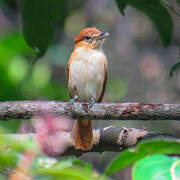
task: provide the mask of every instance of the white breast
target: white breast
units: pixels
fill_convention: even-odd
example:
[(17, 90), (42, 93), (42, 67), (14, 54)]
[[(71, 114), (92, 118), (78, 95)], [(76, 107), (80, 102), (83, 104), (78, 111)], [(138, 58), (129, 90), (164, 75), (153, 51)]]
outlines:
[(92, 97), (93, 98), (97, 101), (101, 93), (103, 85), (104, 79), (105, 70), (104, 67), (104, 63), (103, 59), (106, 58), (103, 52), (98, 50), (91, 50), (85, 51), (80, 48), (78, 48), (76, 53), (77, 54), (76, 59), (71, 62), (70, 69), (70, 75), (69, 79), (70, 83), (69, 84), (71, 89), (72, 89), (76, 88), (78, 95), (79, 99), (77, 100), (82, 101), (90, 101)]

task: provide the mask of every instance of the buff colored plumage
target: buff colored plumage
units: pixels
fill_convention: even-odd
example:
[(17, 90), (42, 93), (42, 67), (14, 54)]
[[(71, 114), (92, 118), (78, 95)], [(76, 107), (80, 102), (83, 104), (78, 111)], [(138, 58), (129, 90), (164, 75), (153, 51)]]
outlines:
[[(92, 28), (87, 28), (83, 30), (74, 38), (75, 44), (74, 50), (71, 55), (69, 61), (67, 68), (68, 72), (68, 85), (70, 92), (70, 96), (80, 102), (101, 102), (103, 98), (106, 85), (107, 77), (107, 70), (108, 68), (107, 59), (102, 49), (103, 39), (109, 35), (108, 33), (103, 33), (97, 29), (90, 27)], [(76, 150), (77, 149), (87, 150), (92, 148), (93, 142), (93, 135), (92, 120), (76, 120), (73, 127), (72, 134), (73, 139)]]

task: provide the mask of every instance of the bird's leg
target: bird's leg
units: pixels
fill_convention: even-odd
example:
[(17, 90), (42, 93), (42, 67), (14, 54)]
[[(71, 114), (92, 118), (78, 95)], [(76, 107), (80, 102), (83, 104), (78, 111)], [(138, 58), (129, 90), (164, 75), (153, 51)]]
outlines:
[(88, 110), (90, 110), (95, 103), (95, 102), (94, 98), (91, 98), (91, 100), (88, 104)]
[(72, 107), (74, 104), (76, 99), (78, 99), (78, 96), (76, 95), (75, 94), (74, 99), (73, 97), (70, 101), (70, 106)]

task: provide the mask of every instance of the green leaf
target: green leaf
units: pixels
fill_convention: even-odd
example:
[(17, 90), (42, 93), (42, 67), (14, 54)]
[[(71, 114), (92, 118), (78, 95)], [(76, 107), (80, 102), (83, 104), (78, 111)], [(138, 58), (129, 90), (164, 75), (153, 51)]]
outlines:
[(25, 39), (30, 46), (31, 47), (35, 50), (37, 57), (38, 58), (42, 57), (46, 51), (52, 40), (54, 32), (54, 26), (60, 17), (61, 13), (62, 10), (63, 11), (64, 5), (66, 1), (64, 0), (23, 0), (22, 3), (22, 12), (23, 28), (23, 32)]
[[(51, 166), (52, 167), (39, 169), (35, 172), (36, 177), (37, 176), (43, 176), (45, 175), (53, 177), (53, 178), (58, 177), (59, 179), (68, 180), (72, 179), (75, 180), (105, 180), (109, 179), (105, 176), (99, 174), (95, 171), (89, 166), (86, 165), (88, 164), (83, 162), (80, 160), (74, 159), (70, 159), (68, 160), (62, 160)], [(80, 164), (81, 166), (78, 165)]]
[(169, 73), (169, 76), (172, 77), (174, 73), (178, 71), (180, 67), (180, 62), (178, 62), (172, 66)]
[(150, 0), (152, 1), (146, 0), (131, 0), (130, 2), (130, 6), (131, 5), (148, 16), (155, 25), (159, 33), (160, 37), (163, 42), (164, 46), (167, 46), (170, 42), (172, 38), (173, 28), (173, 23), (170, 15), (166, 8), (161, 4), (159, 0)]
[[(21, 155), (26, 151), (37, 154), (37, 152), (40, 152), (37, 149), (37, 142), (30, 138), (24, 142), (21, 142), (12, 137), (12, 135), (4, 135), (0, 135), (0, 151), (1, 149), (0, 158), (0, 168), (11, 167), (15, 166), (19, 160), (22, 156)], [(2, 134), (2, 132), (0, 133)]]
[(89, 164), (79, 159), (75, 158), (67, 159), (66, 157), (66, 159), (58, 161), (57, 163), (53, 164), (52, 168), (53, 167), (54, 168), (61, 169), (69, 167), (76, 165), (83, 167), (87, 169), (91, 169), (92, 171), (92, 166)]
[[(76, 158), (70, 159), (61, 160), (56, 163), (51, 165), (51, 166), (46, 167), (46, 168), (41, 165), (38, 168), (36, 164), (36, 169), (34, 169), (34, 175), (39, 177), (40, 176), (45, 176), (43, 175), (49, 176), (52, 178), (58, 177), (59, 179), (68, 180), (72, 179), (75, 180), (99, 180), (99, 179), (103, 180), (108, 179), (106, 176), (98, 174), (97, 172), (92, 169), (91, 165), (88, 164), (84, 162), (79, 159)], [(46, 158), (45, 157), (43, 161), (50, 161)]]
[(115, 0), (115, 2), (116, 2), (118, 7), (120, 11), (123, 16), (125, 15), (124, 11), (126, 7), (128, 4), (128, 0)]
[(24, 152), (26, 148), (27, 147), (23, 144), (17, 141), (13, 140), (6, 136), (2, 135), (0, 135), (0, 151), (1, 149), (0, 158), (0, 168), (10, 167), (14, 167), (18, 161), (20, 157), (20, 153)]
[(76, 165), (82, 166), (88, 169), (92, 169), (92, 166), (89, 164), (79, 159), (73, 159), (73, 164)]
[(160, 0), (130, 0), (125, 3), (123, 0), (121, 3), (121, 0), (116, 0), (116, 2), (122, 14), (127, 4), (135, 8), (139, 11), (140, 11), (150, 18), (156, 27), (159, 33), (161, 39), (165, 47), (166, 46), (170, 43), (170, 42), (172, 38), (173, 28), (173, 23), (171, 17), (168, 12), (166, 8), (160, 3)]
[(106, 169), (105, 172), (107, 175), (112, 174), (122, 169), (131, 165), (137, 161), (149, 155), (156, 154), (180, 154), (180, 141), (176, 140), (168, 139), (165, 140), (157, 139), (155, 140), (145, 141), (138, 143), (136, 147), (135, 148), (131, 148), (127, 150), (124, 151), (117, 156)]
[(3, 173), (2, 171), (0, 175), (0, 180), (9, 180), (7, 178)]
[(145, 158), (137, 162), (134, 166), (132, 170), (132, 179), (135, 180), (158, 180), (165, 180), (180, 179), (180, 159), (176, 157), (170, 157), (163, 155), (154, 155)]
[(43, 155), (37, 155), (33, 161), (32, 165), (31, 166), (31, 170), (34, 171), (37, 169), (47, 168), (50, 167), (56, 163), (58, 161), (54, 158)]
[(180, 0), (176, 0), (176, 1), (180, 6)]
[(55, 169), (49, 168), (45, 170), (47, 171), (41, 171), (42, 175), (46, 174), (47, 175), (55, 176), (56, 178), (56, 175), (59, 179), (68, 180), (72, 179), (75, 180), (103, 180), (108, 179), (108, 178), (102, 175), (100, 175), (95, 171), (91, 171), (91, 170), (76, 166), (73, 166), (65, 168), (58, 170), (59, 169)]

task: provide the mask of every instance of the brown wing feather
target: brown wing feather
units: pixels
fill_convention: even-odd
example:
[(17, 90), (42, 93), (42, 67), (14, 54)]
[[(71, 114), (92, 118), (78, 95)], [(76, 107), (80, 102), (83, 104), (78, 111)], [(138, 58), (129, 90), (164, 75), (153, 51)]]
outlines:
[[(68, 80), (68, 87), (69, 85), (69, 78), (70, 66), (72, 59), (72, 55), (71, 55), (68, 62), (67, 66)], [(70, 97), (73, 98), (70, 88), (69, 86)]]
[(108, 67), (106, 66), (108, 66), (106, 61), (104, 64), (105, 71), (104, 75), (104, 79), (102, 91), (99, 98), (97, 102), (98, 102), (98, 103), (102, 101), (104, 94), (106, 86), (107, 80)]
[(67, 66), (68, 79), (69, 82), (69, 77), (70, 65), (72, 60), (72, 56), (71, 58), (72, 54), (69, 59)]
[(76, 59), (73, 57), (77, 55), (73, 52), (75, 51), (73, 51), (69, 59), (68, 65), (67, 66), (68, 80), (69, 93), (71, 98), (75, 98), (74, 97), (76, 94), (78, 97), (78, 93), (75, 85), (74, 87), (72, 87), (74, 88), (70, 87), (70, 77), (69, 79), (70, 73), (70, 66), (73, 59)]

